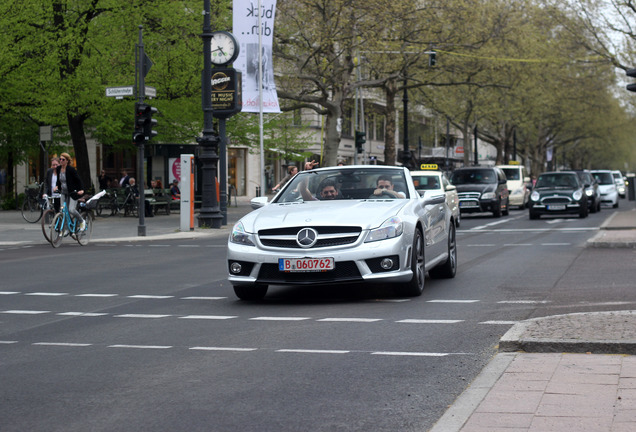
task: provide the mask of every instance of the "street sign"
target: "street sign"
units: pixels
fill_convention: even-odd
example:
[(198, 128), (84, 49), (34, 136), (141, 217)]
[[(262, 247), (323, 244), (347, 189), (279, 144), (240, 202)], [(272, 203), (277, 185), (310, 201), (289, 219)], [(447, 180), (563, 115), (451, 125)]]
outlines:
[(152, 98), (156, 97), (156, 88), (148, 86), (145, 86), (145, 96)]
[(114, 87), (106, 88), (106, 96), (108, 97), (112, 97), (121, 98), (125, 96), (133, 96), (134, 94), (134, 90), (133, 86), (125, 86), (121, 87)]
[(52, 141), (52, 127), (53, 126), (50, 125), (46, 126), (40, 126), (39, 131), (40, 129), (40, 141)]

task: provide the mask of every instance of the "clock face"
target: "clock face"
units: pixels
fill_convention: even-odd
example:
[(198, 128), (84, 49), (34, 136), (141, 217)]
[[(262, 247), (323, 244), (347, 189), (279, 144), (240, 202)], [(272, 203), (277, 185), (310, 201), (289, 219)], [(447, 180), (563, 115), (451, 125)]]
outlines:
[(234, 37), (229, 32), (214, 32), (211, 41), (211, 62), (216, 65), (223, 65), (228, 64), (234, 61), (238, 55), (239, 47)]

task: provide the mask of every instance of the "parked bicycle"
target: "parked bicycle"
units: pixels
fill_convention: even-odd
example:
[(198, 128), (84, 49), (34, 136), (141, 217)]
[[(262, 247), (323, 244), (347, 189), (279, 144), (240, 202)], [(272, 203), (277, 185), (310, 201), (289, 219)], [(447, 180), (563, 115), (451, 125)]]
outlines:
[(114, 189), (106, 193), (108, 195), (100, 200), (96, 208), (96, 212), (98, 216), (105, 217), (116, 215), (123, 211), (124, 216), (131, 216), (138, 217), (138, 200), (130, 190), (125, 192), (125, 197), (122, 202), (117, 193), (117, 190)]
[(93, 224), (94, 218), (93, 211), (97, 206), (99, 199), (104, 194), (101, 192), (85, 202), (80, 202), (78, 206), (78, 210), (81, 214), (86, 224), (85, 228), (81, 231), (78, 221), (71, 215), (65, 202), (62, 205), (61, 211), (55, 216), (50, 226), (50, 235), (49, 237), (51, 245), (55, 248), (60, 246), (64, 237), (69, 236), (83, 246), (88, 244), (92, 236)]
[(25, 189), (25, 198), (21, 209), (24, 220), (30, 223), (35, 223), (39, 221), (43, 214), (47, 200), (43, 198), (44, 187), (44, 183), (37, 183), (33, 186), (27, 186)]

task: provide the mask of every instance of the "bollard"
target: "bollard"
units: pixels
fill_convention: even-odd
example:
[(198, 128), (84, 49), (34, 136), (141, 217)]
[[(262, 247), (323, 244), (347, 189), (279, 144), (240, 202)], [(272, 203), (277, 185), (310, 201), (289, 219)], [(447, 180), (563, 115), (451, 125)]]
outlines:
[(260, 186), (256, 186), (256, 197), (260, 197), (261, 195), (261, 188)]
[(636, 200), (636, 177), (632, 176), (626, 178), (628, 183), (627, 187), (628, 191), (628, 198), (631, 202), (632, 201)]

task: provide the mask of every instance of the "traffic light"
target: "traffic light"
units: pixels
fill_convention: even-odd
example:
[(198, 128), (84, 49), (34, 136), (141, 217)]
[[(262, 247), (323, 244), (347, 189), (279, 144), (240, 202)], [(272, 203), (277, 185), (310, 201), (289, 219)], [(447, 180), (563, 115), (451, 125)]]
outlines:
[(153, 128), (157, 125), (157, 120), (152, 118), (157, 111), (157, 109), (149, 105), (142, 103), (135, 103), (135, 131), (133, 135), (133, 141), (138, 144), (151, 139), (158, 134)]
[[(630, 77), (636, 77), (636, 68), (632, 68), (634, 69), (630, 69), (626, 70), (626, 75)], [(636, 92), (636, 83), (632, 83), (627, 85), (626, 88), (629, 91)]]
[(363, 151), (363, 145), (366, 141), (366, 133), (362, 131), (355, 131), (355, 146), (358, 153), (362, 153)]
[(436, 53), (435, 51), (431, 51), (430, 53), (429, 51), (429, 66), (432, 67), (436, 65)]

